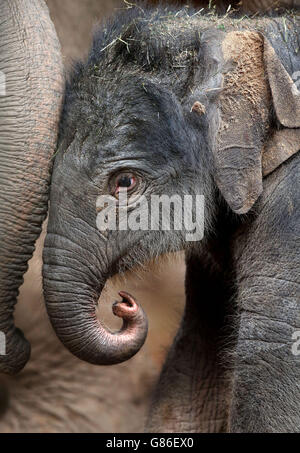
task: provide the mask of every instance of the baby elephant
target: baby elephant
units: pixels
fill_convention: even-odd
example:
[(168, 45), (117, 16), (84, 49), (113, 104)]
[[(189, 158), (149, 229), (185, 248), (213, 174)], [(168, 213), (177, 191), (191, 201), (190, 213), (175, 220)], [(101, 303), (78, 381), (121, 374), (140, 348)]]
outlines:
[[(296, 12), (276, 17), (218, 16), (207, 10), (146, 8), (139, 6), (123, 12), (97, 32), (87, 61), (76, 65), (67, 84), (58, 145), (51, 183), (49, 222), (44, 251), (44, 294), (49, 317), (60, 340), (75, 356), (94, 364), (110, 365), (129, 359), (143, 346), (147, 333), (147, 317), (137, 301), (124, 291), (120, 292), (122, 300), (113, 304), (113, 312), (124, 320), (120, 332), (110, 332), (95, 314), (100, 294), (108, 278), (163, 254), (184, 249), (186, 254), (186, 307), (179, 331), (170, 350), (156, 389), (146, 430), (157, 432), (300, 432), (300, 361), (299, 246), (300, 96), (300, 19)], [(154, 199), (162, 216), (168, 211), (162, 201), (167, 198), (173, 200), (168, 209), (174, 218), (167, 229), (163, 219), (153, 215)], [(200, 233), (204, 222), (204, 236), (191, 234), (190, 224)], [(189, 212), (193, 221), (184, 222)]]

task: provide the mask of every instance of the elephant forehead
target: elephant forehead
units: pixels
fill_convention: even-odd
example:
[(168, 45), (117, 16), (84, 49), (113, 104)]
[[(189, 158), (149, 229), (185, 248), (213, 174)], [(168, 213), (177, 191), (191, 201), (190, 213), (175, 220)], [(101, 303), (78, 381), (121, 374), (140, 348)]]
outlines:
[(154, 156), (163, 158), (175, 155), (183, 156), (190, 140), (190, 133), (184, 117), (182, 108), (173, 94), (155, 84), (150, 80), (129, 80), (126, 87), (119, 85), (118, 92), (114, 91), (107, 92), (105, 96), (98, 95), (98, 101), (91, 99), (88, 104), (85, 98), (81, 105), (73, 107), (74, 112), (79, 107), (80, 115), (73, 115), (75, 119), (74, 126), (78, 132), (81, 149), (83, 153), (89, 153), (101, 159), (109, 157), (127, 155), (137, 156), (142, 154), (146, 157), (151, 155), (152, 161)]

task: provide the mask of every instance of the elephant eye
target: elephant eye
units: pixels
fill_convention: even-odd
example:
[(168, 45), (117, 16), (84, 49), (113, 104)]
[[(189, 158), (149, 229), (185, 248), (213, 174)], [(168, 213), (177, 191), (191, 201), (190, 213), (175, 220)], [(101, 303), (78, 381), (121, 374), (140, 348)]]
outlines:
[(114, 191), (115, 194), (119, 194), (120, 190), (125, 190), (129, 191), (133, 189), (136, 185), (137, 181), (136, 177), (133, 174), (129, 173), (122, 173), (117, 176), (115, 180)]

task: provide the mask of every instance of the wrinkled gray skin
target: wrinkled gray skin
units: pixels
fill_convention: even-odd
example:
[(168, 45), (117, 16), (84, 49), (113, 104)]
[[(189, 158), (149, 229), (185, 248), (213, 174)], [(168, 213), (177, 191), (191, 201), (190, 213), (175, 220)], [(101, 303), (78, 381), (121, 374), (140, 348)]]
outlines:
[[(123, 294), (123, 300), (114, 305), (114, 312), (125, 321), (120, 333), (111, 333), (95, 316), (96, 305), (106, 280), (113, 275), (165, 252), (185, 249), (187, 266), (185, 315), (162, 372), (150, 413), (147, 430), (171, 432), (268, 432), (299, 431), (300, 421), (299, 379), (300, 375), (299, 357), (291, 353), (293, 332), (300, 330), (299, 307), (299, 249), (295, 246), (299, 238), (299, 155), (300, 101), (290, 75), (300, 70), (299, 51), (299, 17), (238, 21), (186, 15), (174, 11), (166, 20), (159, 11), (150, 18), (138, 9), (116, 19), (115, 23), (95, 36), (94, 45), (87, 63), (77, 67), (68, 86), (58, 148), (52, 180), (48, 231), (44, 252), (44, 288), (47, 310), (56, 333), (68, 349), (78, 357), (95, 364), (114, 364), (128, 359), (141, 348), (147, 332), (146, 315), (133, 298)], [(205, 237), (200, 243), (185, 242), (185, 232), (133, 231), (101, 233), (96, 228), (96, 200), (99, 195), (113, 193), (115, 175), (125, 170), (133, 173), (139, 181), (135, 194), (204, 194), (206, 202)], [(239, 70), (239, 61), (247, 62), (247, 51), (228, 61), (225, 44), (229, 33), (239, 30), (246, 34), (246, 48), (254, 46), (250, 67), (258, 69), (258, 80), (250, 72)], [(206, 107), (203, 114), (192, 108), (196, 100)], [(239, 75), (237, 85), (230, 86), (230, 74)], [(227, 100), (235, 104), (228, 117)]]
[(0, 5), (0, 31), (1, 51), (0, 72), (1, 80), (0, 109), (0, 286), (0, 330), (6, 337), (6, 355), (0, 355), (0, 372), (14, 374), (21, 370), (29, 359), (30, 346), (20, 330), (15, 328), (13, 316), (14, 306), (27, 264), (32, 255), (35, 242), (41, 231), (42, 224), (47, 212), (48, 195), (50, 180), (51, 158), (56, 147), (59, 116), (62, 102), (64, 81), (60, 46), (45, 3), (41, 0), (1, 0)]

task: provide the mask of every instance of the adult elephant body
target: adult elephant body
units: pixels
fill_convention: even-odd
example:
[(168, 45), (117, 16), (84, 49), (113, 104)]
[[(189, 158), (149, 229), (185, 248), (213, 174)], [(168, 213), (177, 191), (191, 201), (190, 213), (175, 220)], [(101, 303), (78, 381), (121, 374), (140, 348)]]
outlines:
[[(95, 35), (93, 49), (86, 63), (77, 65), (67, 89), (59, 146), (52, 181), (49, 223), (44, 252), (44, 286), (47, 309), (53, 326), (62, 342), (78, 357), (96, 364), (113, 364), (130, 358), (143, 344), (147, 331), (146, 315), (131, 295), (121, 292), (122, 301), (114, 303), (113, 312), (125, 321), (120, 332), (112, 333), (95, 317), (97, 302), (107, 279), (112, 275), (166, 252), (186, 248), (187, 272), (186, 283), (187, 305), (182, 325), (163, 370), (147, 428), (156, 431), (295, 431), (299, 429), (299, 401), (292, 396), (299, 391), (299, 360), (291, 353), (294, 333), (300, 328), (297, 286), (299, 282), (299, 252), (294, 243), (299, 240), (298, 219), (300, 115), (300, 96), (296, 77), (300, 70), (299, 49), (299, 20), (297, 16), (240, 20), (171, 10), (167, 16), (158, 10), (134, 10), (118, 17), (111, 26)], [(135, 198), (125, 205), (125, 212), (134, 213), (141, 195), (150, 200), (151, 195), (205, 195), (206, 211), (204, 240), (199, 243), (186, 241), (186, 230), (168, 231), (100, 230), (96, 218), (103, 207), (97, 200), (100, 195), (118, 201), (122, 189)], [(223, 357), (230, 345), (233, 353)]]

